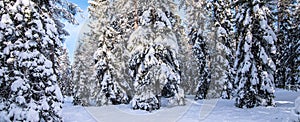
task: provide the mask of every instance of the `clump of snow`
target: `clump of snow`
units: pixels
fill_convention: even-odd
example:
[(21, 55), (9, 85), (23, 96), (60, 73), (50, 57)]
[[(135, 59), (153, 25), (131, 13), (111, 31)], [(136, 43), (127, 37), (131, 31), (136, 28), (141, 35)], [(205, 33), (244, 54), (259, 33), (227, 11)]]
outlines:
[(26, 103), (24, 96), (17, 96), (16, 98), (16, 102), (21, 105)]
[(1, 18), (1, 22), (5, 24), (12, 24), (13, 23), (11, 19), (10, 18), (9, 14), (3, 14)]
[[(251, 21), (250, 9), (248, 9), (246, 13), (246, 16), (243, 22), (243, 25), (247, 25), (251, 23), (252, 19)], [(241, 17), (240, 19), (242, 19)]]
[(15, 58), (11, 57), (9, 59), (8, 58), (6, 62), (8, 63), (6, 64), (12, 64), (15, 60)]
[(51, 61), (47, 60), (45, 62), (45, 68), (52, 68), (52, 64), (53, 65)]
[(41, 101), (41, 106), (42, 110), (49, 110), (50, 107), (45, 98), (44, 96)]
[(11, 86), (11, 90), (16, 92), (18, 89), (27, 90), (28, 89), (24, 84), (24, 80), (20, 78), (17, 78), (17, 80), (13, 82)]
[(264, 64), (268, 64), (268, 61), (267, 63), (268, 59), (268, 55), (266, 53), (264, 48), (262, 46), (260, 53), (260, 57), (262, 60)]
[(33, 121), (31, 122), (38, 121), (39, 121), (39, 112), (35, 110), (32, 108), (30, 109), (29, 110), (26, 115), (28, 119), (27, 121)]
[(23, 15), (22, 15), (19, 13), (18, 12), (15, 16), (15, 19), (18, 21), (22, 21), (23, 19)]
[(4, 5), (3, 1), (0, 1), (0, 6), (3, 7), (4, 7)]
[(169, 35), (162, 37), (164, 36), (159, 36), (153, 41), (158, 45), (162, 45), (166, 47), (168, 47), (177, 53), (179, 52), (179, 47), (177, 41), (176, 35), (173, 33), (169, 33)]
[(25, 32), (25, 36), (29, 38), (30, 39), (32, 39), (32, 30), (30, 28), (29, 30)]
[(59, 84), (57, 84), (53, 86), (55, 89), (54, 88), (55, 92), (54, 90), (55, 95), (59, 101), (63, 101), (64, 99), (62, 95), (61, 91), (58, 85)]
[(252, 34), (250, 32), (246, 34), (248, 35), (245, 37), (245, 41), (246, 40), (244, 47), (244, 52), (248, 52), (251, 47), (252, 41)]

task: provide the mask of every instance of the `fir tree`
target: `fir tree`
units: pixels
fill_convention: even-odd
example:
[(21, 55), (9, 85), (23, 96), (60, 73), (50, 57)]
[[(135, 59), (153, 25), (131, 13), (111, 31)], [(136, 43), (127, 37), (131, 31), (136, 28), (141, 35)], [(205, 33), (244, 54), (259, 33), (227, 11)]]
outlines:
[(140, 18), (142, 14), (141, 9), (142, 6), (138, 3), (140, 1), (134, 0), (119, 0), (115, 2), (114, 1), (113, 6), (115, 6), (115, 19), (112, 20), (111, 27), (118, 33), (116, 36), (116, 43), (114, 43), (114, 48), (113, 52), (115, 57), (119, 57), (114, 59), (113, 63), (115, 68), (116, 76), (117, 74), (116, 80), (120, 83), (120, 87), (126, 90), (128, 97), (132, 97), (134, 94), (134, 87), (131, 81), (131, 77), (129, 71), (129, 65), (128, 61), (130, 60), (130, 52), (127, 47), (129, 42), (128, 41), (130, 37), (130, 36), (136, 28), (135, 26), (137, 26), (141, 25), (140, 21), (138, 21), (138, 18)]
[[(6, 82), (0, 82), (1, 89), (8, 90), (0, 96), (1, 102), (1, 121), (62, 121), (61, 112), (62, 102), (63, 98), (57, 82), (57, 74), (55, 65), (57, 57), (55, 58), (59, 53), (59, 49), (61, 46), (61, 37), (63, 37), (65, 33), (59, 32), (64, 29), (62, 25), (57, 25), (59, 22), (58, 18), (54, 18), (55, 14), (49, 14), (47, 11), (55, 10), (52, 7), (56, 7), (55, 1), (46, 1), (54, 3), (49, 5), (50, 7), (45, 7), (44, 4), (39, 4), (35, 1), (25, 0), (19, 1), (9, 1), (5, 0), (0, 2), (1, 10), (1, 46), (2, 50), (1, 55), (4, 60), (1, 60), (1, 69), (5, 69), (1, 73), (1, 78)], [(65, 9), (65, 14), (69, 14), (69, 10)], [(73, 18), (68, 16), (67, 20)], [(76, 12), (69, 15), (72, 15), (77, 12)]]
[[(192, 95), (196, 94), (197, 85), (200, 77), (197, 67), (199, 67), (199, 65), (197, 62), (197, 60), (194, 55), (192, 45), (189, 44), (189, 38), (187, 32), (186, 34), (186, 29), (184, 25), (185, 23), (186, 25), (186, 21), (183, 21), (186, 16), (180, 16), (180, 17), (178, 20), (178, 25), (175, 29), (176, 34), (178, 39), (179, 39), (178, 43), (179, 47), (179, 51), (178, 56), (181, 72), (181, 80), (184, 81), (180, 85), (185, 92), (186, 95)], [(187, 8), (185, 1), (177, 1), (177, 11), (184, 11), (184, 13), (183, 15), (186, 15), (186, 12), (184, 10)]]
[(167, 98), (171, 104), (177, 104), (181, 105), (184, 104), (183, 97), (184, 97), (183, 90), (179, 86), (181, 80), (180, 75), (179, 63), (177, 59), (177, 54), (179, 49), (176, 34), (172, 30), (175, 26), (177, 21), (176, 16), (172, 8), (174, 4), (170, 1), (154, 1), (150, 2), (149, 1), (145, 2), (142, 2), (138, 5), (142, 5), (143, 7), (142, 15), (140, 19), (141, 26), (136, 29), (132, 34), (130, 38), (128, 47), (131, 52), (132, 57), (131, 58), (129, 64), (132, 76), (134, 81), (134, 85), (136, 93), (132, 101), (132, 105), (134, 109), (144, 109), (149, 111), (161, 108), (160, 107), (160, 97), (162, 96)]
[(114, 46), (117, 42), (117, 38), (118, 32), (112, 27), (116, 26), (114, 24), (115, 21), (113, 20), (114, 10), (113, 3), (109, 1), (90, 1), (90, 5), (89, 10), (91, 14), (90, 18), (94, 24), (92, 28), (93, 35), (91, 39), (95, 41), (98, 45), (98, 49), (94, 54), (95, 66), (94, 73), (92, 81), (95, 85), (95, 89), (93, 92), (93, 98), (97, 105), (101, 105), (110, 103), (115, 104), (128, 103), (128, 98), (126, 92), (120, 87), (119, 83), (116, 79), (119, 75), (114, 66), (120, 62), (115, 62), (116, 57), (114, 56), (117, 48)]
[[(196, 94), (196, 90), (198, 82), (200, 77), (197, 67), (199, 67), (197, 60), (194, 56), (193, 53), (192, 46), (188, 43), (188, 39), (187, 36), (182, 36), (181, 40), (177, 43), (179, 43), (180, 50), (179, 53), (179, 57), (181, 73), (181, 80), (185, 82), (181, 82), (181, 86), (184, 90), (186, 95), (192, 95)], [(181, 34), (186, 35), (184, 32)]]
[(199, 65), (198, 70), (199, 78), (195, 100), (201, 99), (205, 99), (207, 94), (210, 82), (210, 78), (209, 59), (209, 35), (208, 37), (209, 33), (206, 31), (210, 25), (210, 21), (209, 16), (207, 9), (208, 8), (207, 3), (207, 1), (203, 0), (205, 1), (185, 1), (186, 8), (188, 21), (188, 32), (189, 42), (192, 46), (193, 51), (194, 55), (196, 58)]
[(110, 64), (111, 58), (110, 58), (112, 54), (107, 49), (106, 45), (104, 44), (102, 47), (95, 52), (95, 58), (97, 61), (96, 66), (95, 64), (96, 70), (95, 68), (96, 72), (95, 81), (97, 82), (96, 87), (97, 90), (95, 90), (94, 97), (96, 104), (96, 105), (111, 104), (115, 104), (128, 103), (129, 100), (124, 90), (120, 88), (119, 84), (115, 81), (114, 76), (115, 76), (113, 72), (114, 70), (112, 65)]
[(236, 106), (242, 108), (246, 107), (249, 108), (262, 105), (263, 106), (271, 106), (275, 105), (274, 96), (274, 74), (276, 67), (273, 59), (272, 58), (276, 52), (275, 41), (277, 40), (274, 32), (270, 25), (271, 13), (268, 7), (268, 1), (258, 1), (255, 0), (251, 1), (236, 1), (235, 3), (238, 7), (238, 12), (236, 13), (237, 23), (237, 34), (239, 43), (236, 55), (235, 67), (237, 71), (237, 75), (234, 83), (238, 85), (237, 92)]
[(277, 57), (277, 66), (276, 85), (277, 87), (282, 88), (295, 87), (291, 89), (297, 90), (297, 86), (300, 84), (299, 75), (300, 70), (299, 69), (299, 44), (299, 36), (297, 36), (299, 33), (299, 17), (296, 15), (299, 14), (299, 3), (297, 3), (297, 1), (280, 0), (278, 3), (278, 39), (276, 44), (278, 48)]
[(232, 97), (233, 82), (234, 78), (233, 76), (234, 74), (233, 66), (234, 58), (233, 54), (234, 50), (233, 45), (233, 25), (231, 21), (233, 17), (231, 10), (231, 0), (226, 0), (222, 1), (218, 0), (214, 0), (213, 3), (213, 19), (216, 30), (215, 36), (216, 38), (213, 46), (214, 52), (212, 52), (212, 54), (211, 59), (212, 57), (211, 66), (212, 70), (211, 72), (213, 73), (211, 77), (215, 80), (211, 82), (217, 82), (213, 84), (215, 84), (216, 88), (210, 88), (215, 92), (219, 90), (219, 93), (214, 93), (218, 96), (213, 95), (212, 97), (216, 97), (221, 96), (228, 99)]
[(61, 89), (63, 96), (72, 96), (73, 94), (73, 82), (71, 81), (72, 75), (72, 73), (70, 61), (68, 56), (68, 52), (65, 46), (64, 48), (63, 46), (62, 50), (62, 54), (63, 55), (59, 56), (59, 67), (58, 71), (59, 73), (58, 80), (59, 86)]
[(96, 50), (97, 48), (95, 42), (92, 42), (89, 38), (91, 37), (87, 35), (90, 33), (86, 32), (81, 39), (78, 40), (78, 45), (75, 51), (74, 56), (74, 62), (72, 67), (73, 73), (73, 80), (72, 78), (74, 85), (74, 101), (73, 101), (75, 105), (82, 105), (86, 106), (91, 105), (92, 89), (93, 89), (92, 85), (94, 85), (90, 82), (93, 75), (93, 54)]

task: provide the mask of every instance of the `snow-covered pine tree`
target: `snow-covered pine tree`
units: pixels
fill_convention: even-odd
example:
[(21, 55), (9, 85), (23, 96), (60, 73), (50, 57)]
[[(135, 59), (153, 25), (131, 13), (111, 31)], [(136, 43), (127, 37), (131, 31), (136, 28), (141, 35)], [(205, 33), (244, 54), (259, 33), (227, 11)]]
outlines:
[(71, 65), (68, 54), (68, 51), (65, 46), (64, 48), (63, 46), (62, 50), (62, 54), (59, 58), (58, 63), (59, 61), (58, 72), (58, 80), (59, 86), (61, 89), (62, 95), (65, 96), (72, 96), (73, 94), (73, 82), (71, 80), (72, 76), (72, 72)]
[(127, 91), (126, 92), (128, 96), (128, 97), (132, 97), (134, 94), (134, 89), (129, 71), (129, 65), (128, 61), (130, 60), (130, 56), (129, 51), (127, 48), (129, 38), (135, 29), (135, 26), (137, 26), (141, 24), (138, 20), (142, 14), (141, 9), (142, 6), (138, 5), (139, 0), (118, 0), (113, 3), (113, 6), (115, 6), (115, 18), (111, 26), (118, 33), (116, 37), (116, 42), (118, 42), (114, 44), (114, 48), (113, 53), (115, 57), (119, 57), (114, 59), (113, 64), (115, 68), (115, 72), (117, 76), (116, 79), (119, 83), (121, 88), (122, 88)]
[(96, 43), (98, 43), (98, 49), (94, 54), (95, 66), (93, 78), (91, 82), (94, 82), (93, 98), (95, 101), (96, 105), (111, 104), (115, 104), (128, 103), (129, 101), (125, 91), (121, 88), (119, 84), (116, 80), (117, 75), (116, 74), (116, 69), (113, 64), (116, 58), (113, 53), (115, 50), (115, 45), (117, 39), (116, 35), (118, 34), (113, 28), (113, 16), (114, 8), (112, 2), (108, 1), (89, 1), (90, 5), (89, 9), (91, 17), (90, 16), (91, 22), (96, 22), (96, 27), (92, 28), (92, 32), (95, 32), (93, 36)]
[(174, 9), (175, 4), (171, 1), (165, 0), (163, 1), (159, 0), (157, 1), (140, 1), (139, 6), (142, 6), (142, 16), (140, 19), (141, 26), (136, 29), (132, 34), (130, 38), (128, 47), (131, 52), (131, 58), (129, 64), (132, 76), (134, 81), (134, 85), (136, 93), (131, 102), (132, 102), (133, 109), (141, 109), (149, 111), (155, 110), (160, 108), (160, 97), (162, 96), (168, 98), (169, 102), (173, 104), (183, 105), (184, 92), (179, 86), (181, 80), (180, 75), (179, 63), (177, 59), (177, 54), (179, 49), (176, 34), (172, 31), (178, 21)]
[[(231, 7), (232, 1), (230, 0), (214, 0), (213, 3), (213, 16), (212, 16), (216, 30), (215, 37), (216, 37), (215, 41), (213, 45), (213, 50), (211, 58), (212, 58), (211, 64), (212, 82), (210, 87), (211, 87), (215, 86), (215, 88), (210, 88), (210, 92), (212, 92), (216, 95), (209, 96), (216, 99), (219, 95), (220, 97), (229, 99), (232, 97), (232, 93), (234, 78), (234, 72), (233, 68), (234, 56), (233, 57), (234, 49), (234, 45), (232, 35), (233, 37), (233, 25), (231, 21), (233, 17), (233, 15), (231, 11)], [(214, 85), (212, 86), (212, 84), (216, 84)]]
[(200, 77), (199, 74), (197, 67), (199, 67), (197, 60), (194, 56), (192, 47), (188, 42), (188, 38), (185, 34), (185, 32), (183, 32), (181, 36), (182, 36), (180, 40), (178, 41), (180, 50), (179, 51), (179, 55), (178, 57), (180, 62), (181, 76), (181, 80), (183, 81), (180, 86), (182, 87), (185, 92), (186, 95), (192, 95), (196, 94), (196, 88)]
[[(63, 99), (57, 81), (57, 74), (55, 66), (55, 55), (59, 53), (58, 50), (62, 44), (61, 43), (61, 38), (66, 34), (59, 31), (63, 30), (63, 25), (57, 25), (60, 20), (53, 17), (57, 14), (50, 14), (47, 12), (54, 9), (51, 7), (56, 7), (56, 1), (48, 1), (49, 8), (42, 6), (46, 4), (39, 4), (35, 1), (25, 0), (6, 0), (0, 1), (1, 11), (0, 33), (1, 43), (1, 55), (3, 59), (1, 62), (1, 69), (5, 69), (1, 73), (0, 77), (4, 80), (0, 83), (1, 89), (7, 90), (1, 94), (1, 110), (0, 121), (62, 121), (61, 112), (61, 103)], [(64, 9), (66, 13), (64, 15), (69, 13), (68, 9)], [(69, 15), (72, 15), (77, 12), (76, 12)]]
[(97, 62), (95, 66), (95, 73), (93, 77), (95, 77), (96, 85), (96, 89), (93, 94), (93, 99), (95, 99), (96, 105), (113, 104), (117, 104), (128, 103), (129, 101), (125, 91), (121, 89), (118, 83), (115, 79), (114, 70), (113, 66), (110, 64), (112, 59), (111, 58), (113, 54), (112, 55), (108, 48), (107, 50), (106, 44), (102, 44), (104, 45), (96, 51), (95, 54), (94, 60)]
[[(8, 1), (0, 1), (0, 16), (1, 14), (0, 23), (0, 54), (1, 58), (0, 63), (0, 121), (9, 121), (9, 118), (7, 117), (8, 111), (8, 101), (10, 93), (9, 94), (10, 88), (10, 83), (14, 81), (17, 78), (12, 78), (8, 77), (9, 73), (13, 75), (14, 71), (13, 69), (14, 65), (13, 60), (15, 58), (9, 58), (10, 55), (9, 52), (13, 46), (12, 42), (8, 39), (11, 38), (15, 38), (13, 35), (13, 31), (15, 28), (12, 21), (10, 16), (8, 13), (8, 8), (3, 7), (5, 6), (13, 6), (13, 3), (9, 3), (9, 5), (8, 5)], [(26, 89), (26, 81), (23, 86), (25, 87), (24, 92)], [(9, 62), (6, 61), (8, 60)]]
[(299, 17), (297, 16), (299, 13), (299, 2), (298, 4), (296, 0), (279, 0), (278, 3), (278, 40), (276, 44), (278, 48), (277, 57), (277, 69), (276, 82), (276, 86), (280, 88), (285, 88), (290, 89), (297, 90), (297, 86), (298, 88), (300, 84), (300, 76), (299, 74), (300, 70), (299, 47), (299, 36), (297, 36), (299, 33)]
[(237, 33), (238, 39), (238, 48), (236, 54), (235, 67), (237, 72), (235, 82), (238, 86), (237, 91), (236, 106), (242, 108), (251, 108), (257, 106), (271, 106), (275, 105), (274, 96), (275, 87), (274, 82), (274, 74), (276, 67), (274, 61), (272, 57), (276, 52), (275, 41), (277, 40), (274, 32), (269, 23), (272, 16), (270, 11), (268, 7), (268, 1), (262, 1), (252, 0), (250, 1), (235, 1), (235, 5), (239, 8), (236, 14)]
[(74, 56), (74, 60), (72, 68), (73, 72), (73, 80), (72, 78), (74, 85), (74, 101), (73, 101), (75, 105), (80, 105), (87, 106), (92, 104), (91, 99), (92, 95), (91, 95), (93, 91), (90, 91), (93, 89), (92, 85), (94, 85), (90, 82), (93, 75), (93, 63), (94, 65), (93, 59), (93, 55), (94, 53), (97, 49), (97, 44), (94, 42), (90, 40), (91, 35), (91, 32), (87, 32), (78, 40), (77, 45), (78, 45), (75, 51)]
[(195, 95), (197, 91), (196, 92), (198, 82), (200, 77), (197, 67), (199, 67), (199, 65), (193, 53), (192, 45), (189, 44), (189, 38), (187, 32), (186, 34), (186, 29), (184, 25), (186, 25), (186, 21), (184, 21), (184, 18), (186, 18), (186, 12), (185, 10), (187, 7), (185, 3), (185, 1), (177, 1), (177, 6), (178, 12), (183, 12), (180, 16), (180, 18), (178, 22), (179, 25), (175, 28), (176, 34), (178, 39), (179, 51), (178, 55), (179, 63), (181, 71), (181, 80), (184, 81), (180, 85), (184, 91), (185, 95)]
[[(11, 1), (0, 1), (0, 6), (1, 8), (0, 13), (1, 17), (0, 24), (0, 36), (1, 42), (0, 40), (1, 47), (0, 45), (1, 51), (0, 53), (1, 57), (1, 71), (0, 78), (1, 76), (0, 87), (1, 91), (0, 96), (1, 103), (0, 104), (0, 121), (11, 121), (18, 120), (22, 121), (27, 119), (25, 115), (27, 111), (21, 109), (28, 108), (28, 104), (25, 100), (30, 94), (28, 93), (30, 88), (28, 81), (24, 76), (22, 72), (18, 71), (20, 69), (16, 67), (17, 62), (16, 61), (16, 56), (14, 56), (13, 52), (20, 51), (16, 48), (21, 46), (14, 45), (18, 37), (14, 33), (18, 24), (13, 22), (12, 17), (16, 16), (19, 11), (9, 12), (11, 8), (15, 5), (15, 1), (9, 2)], [(19, 111), (18, 113), (11, 112), (12, 110)], [(25, 13), (21, 14), (19, 13), (18, 15), (22, 17)], [(21, 17), (19, 21), (24, 21)], [(9, 115), (10, 113), (16, 115)], [(23, 107), (22, 104), (26, 104)], [(15, 99), (18, 98), (19, 100)]]
[(199, 67), (197, 67), (200, 78), (199, 79), (197, 89), (195, 100), (201, 99), (205, 99), (206, 97), (210, 82), (210, 78), (209, 59), (209, 46), (208, 48), (209, 43), (208, 38), (209, 38), (208, 33), (206, 30), (208, 30), (208, 26), (210, 26), (210, 19), (209, 14), (207, 10), (207, 2), (206, 0), (196, 1), (191, 0), (187, 1), (183, 1), (187, 7), (186, 9), (187, 15), (187, 19), (189, 42), (192, 46), (194, 55), (196, 57), (198, 64), (199, 62)]
[(295, 26), (292, 26), (296, 29), (294, 30), (297, 30), (294, 36), (294, 41), (293, 41), (295, 45), (294, 46), (293, 50), (291, 51), (295, 50), (295, 53), (293, 54), (294, 64), (295, 64), (293, 68), (292, 73), (293, 81), (294, 79), (297, 83), (299, 89), (300, 81), (300, 55), (299, 57), (300, 53), (300, 30), (299, 32), (300, 28), (300, 17), (297, 15), (300, 15), (300, 0), (297, 0), (296, 4), (295, 2), (296, 8), (295, 6), (296, 10), (297, 11), (293, 12), (293, 14), (295, 18), (293, 22), (295, 23)]
[[(78, 23), (75, 19), (75, 14), (82, 11), (76, 4), (72, 3), (67, 0), (30, 0), (34, 2), (35, 2), (39, 9), (44, 12), (49, 14), (53, 20), (55, 24), (55, 26), (59, 34), (58, 37), (62, 43), (65, 41), (65, 36), (67, 36), (70, 34), (64, 29), (65, 25), (61, 20), (65, 20), (70, 23), (74, 24), (78, 24)], [(54, 73), (58, 76), (61, 74), (58, 74), (60, 69), (60, 58), (63, 54), (64, 55), (63, 45), (61, 45), (61, 43), (54, 43), (54, 47), (56, 47), (57, 48), (50, 49), (54, 52), (51, 56), (51, 61), (53, 62), (55, 70), (54, 69)]]
[(83, 44), (81, 43), (79, 44), (78, 44), (77, 48), (74, 54), (74, 60), (72, 68), (73, 72), (73, 76), (72, 80), (74, 83), (74, 90), (73, 88), (74, 95), (74, 99), (73, 104), (76, 105), (81, 105), (85, 106), (89, 105), (90, 101), (91, 94), (90, 89), (91, 91), (91, 84), (87, 81), (89, 81), (89, 77), (92, 76), (91, 73), (91, 72), (93, 72), (88, 69), (92, 67), (88, 65), (85, 59), (87, 58), (85, 52), (87, 52), (87, 51), (83, 49)]
[(277, 88), (285, 88), (285, 83), (286, 81), (284, 76), (286, 68), (285, 69), (285, 65), (283, 65), (284, 59), (285, 61), (289, 54), (286, 52), (284, 51), (288, 50), (288, 44), (285, 44), (285, 43), (288, 38), (288, 27), (289, 29), (292, 23), (289, 22), (292, 17), (291, 6), (291, 0), (278, 0), (278, 28), (277, 35), (278, 39), (276, 43), (277, 49), (277, 55), (276, 64), (277, 68), (276, 75), (276, 81), (275, 83)]

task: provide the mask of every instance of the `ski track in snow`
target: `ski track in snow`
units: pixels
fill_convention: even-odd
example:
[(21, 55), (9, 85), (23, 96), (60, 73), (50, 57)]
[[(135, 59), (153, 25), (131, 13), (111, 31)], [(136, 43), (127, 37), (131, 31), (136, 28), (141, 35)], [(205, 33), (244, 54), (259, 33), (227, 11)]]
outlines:
[[(98, 107), (90, 107), (72, 106), (70, 102), (65, 102), (63, 110), (63, 114), (65, 122), (82, 122), (80, 121), (89, 122), (118, 122), (122, 121), (139, 122), (197, 122), (201, 121), (208, 122), (216, 121), (225, 122), (229, 121), (232, 122), (241, 122), (239, 121), (248, 122), (283, 122), (288, 121), (291, 111), (294, 107), (294, 102), (297, 97), (300, 96), (300, 92), (294, 92), (282, 90), (278, 89), (275, 93), (276, 107), (258, 107), (250, 109), (241, 109), (234, 106), (234, 100), (225, 100), (221, 99), (216, 101), (216, 104), (209, 100), (205, 101), (202, 100), (196, 101), (193, 100), (193, 96), (187, 96), (185, 106), (161, 107), (161, 109), (149, 112), (142, 110), (132, 110), (130, 105), (119, 105), (115, 106), (111, 105)], [(203, 113), (209, 113), (206, 117)], [(204, 107), (211, 107), (208, 109)]]

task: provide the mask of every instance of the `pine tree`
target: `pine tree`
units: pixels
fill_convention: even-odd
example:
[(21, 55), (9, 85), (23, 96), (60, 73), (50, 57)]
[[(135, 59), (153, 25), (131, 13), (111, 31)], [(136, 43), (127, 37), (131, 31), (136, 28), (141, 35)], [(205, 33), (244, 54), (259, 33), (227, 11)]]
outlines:
[(73, 101), (75, 105), (81, 105), (86, 106), (91, 105), (92, 89), (93, 89), (92, 84), (90, 79), (92, 78), (93, 74), (93, 63), (94, 65), (93, 58), (93, 54), (96, 50), (97, 49), (96, 45), (98, 45), (96, 43), (90, 40), (90, 32), (85, 32), (85, 34), (79, 39), (77, 43), (78, 45), (75, 51), (74, 56), (74, 60), (72, 68), (73, 72), (73, 78), (72, 80), (74, 84), (74, 101)]
[(193, 51), (194, 55), (196, 58), (199, 65), (198, 70), (199, 78), (196, 95), (195, 100), (201, 99), (205, 99), (207, 94), (210, 82), (210, 78), (209, 59), (209, 32), (205, 31), (208, 30), (208, 26), (211, 26), (210, 19), (207, 9), (208, 7), (207, 1), (203, 0), (205, 1), (185, 1), (186, 8), (188, 21), (188, 32), (189, 42), (192, 46)]
[(62, 50), (62, 54), (63, 55), (59, 56), (59, 64), (58, 68), (59, 66), (58, 73), (59, 71), (58, 75), (59, 74), (58, 78), (59, 86), (61, 89), (63, 96), (72, 96), (73, 94), (73, 82), (71, 81), (72, 75), (72, 73), (70, 61), (68, 56), (68, 52), (65, 46), (64, 48), (63, 46)]
[(277, 69), (276, 82), (276, 86), (280, 88), (295, 87), (291, 89), (297, 90), (297, 85), (298, 87), (300, 82), (299, 77), (299, 71), (300, 73), (299, 66), (299, 58), (297, 57), (299, 54), (299, 39), (297, 35), (299, 34), (299, 18), (297, 15), (299, 12), (299, 5), (296, 1), (280, 0), (278, 3), (278, 39), (277, 44), (276, 44), (278, 48), (277, 57)]
[[(58, 50), (61, 46), (61, 38), (65, 35), (59, 31), (63, 30), (63, 25), (57, 25), (59, 22), (58, 18), (54, 18), (55, 14), (48, 14), (47, 10), (51, 11), (53, 6), (55, 8), (55, 1), (50, 8), (42, 6), (46, 4), (39, 4), (35, 1), (24, 0), (20, 1), (10, 1), (6, 0), (4, 1), (0, 1), (1, 11), (1, 35), (1, 46), (2, 50), (1, 55), (4, 60), (1, 60), (1, 77), (4, 82), (1, 81), (1, 89), (8, 91), (1, 94), (1, 116), (0, 114), (1, 121), (62, 121), (61, 110), (63, 97), (57, 83), (57, 74), (55, 64), (56, 63), (55, 55), (59, 54)], [(68, 9), (65, 9), (66, 14), (69, 14)], [(67, 20), (73, 18), (68, 16)], [(76, 10), (75, 13), (69, 15), (76, 14)]]
[(184, 103), (183, 99), (184, 95), (183, 90), (179, 87), (180, 81), (181, 83), (180, 74), (179, 63), (177, 59), (178, 50), (179, 50), (176, 34), (171, 30), (174, 29), (178, 18), (174, 14), (174, 4), (170, 1), (145, 1), (138, 4), (143, 7), (142, 11), (142, 15), (140, 19), (141, 26), (136, 29), (132, 34), (130, 38), (128, 47), (131, 52), (132, 57), (131, 58), (129, 64), (132, 76), (134, 81), (134, 85), (136, 93), (135, 94), (132, 101), (132, 105), (134, 109), (141, 109), (149, 111), (155, 110), (160, 108), (160, 97), (166, 97), (171, 104), (176, 104), (183, 105)]
[[(179, 39), (178, 43), (179, 47), (179, 51), (178, 55), (179, 63), (181, 71), (181, 80), (184, 81), (180, 85), (184, 91), (186, 95), (192, 95), (196, 94), (197, 86), (200, 76), (197, 68), (199, 65), (193, 53), (193, 50), (192, 45), (189, 44), (189, 40), (188, 33), (186, 33), (186, 28), (183, 24), (188, 23), (183, 19), (187, 16), (181, 16), (178, 22), (179, 25), (175, 29), (178, 40)], [(186, 10), (185, 12), (186, 8), (187, 10), (186, 1), (177, 1), (177, 11), (184, 11), (184, 14), (182, 15), (186, 15)]]
[(238, 8), (238, 12), (236, 14), (237, 22), (237, 34), (239, 43), (236, 55), (235, 67), (237, 71), (237, 75), (234, 83), (238, 85), (237, 92), (236, 106), (242, 108), (246, 107), (249, 108), (262, 105), (263, 106), (271, 106), (275, 105), (274, 96), (274, 74), (276, 67), (273, 59), (272, 58), (276, 52), (275, 41), (277, 40), (274, 32), (270, 25), (272, 15), (268, 7), (268, 1), (258, 1), (255, 0), (251, 1), (236, 1), (235, 4)]
[[(199, 66), (196, 59), (193, 54), (192, 46), (188, 43), (188, 39), (187, 36), (182, 36), (182, 37), (178, 43), (179, 43), (180, 50), (179, 51), (179, 57), (181, 73), (181, 80), (185, 82), (181, 82), (181, 86), (185, 92), (186, 95), (192, 95), (196, 94), (197, 85), (200, 77), (198, 71), (199, 70), (195, 67), (199, 67)], [(186, 35), (183, 31), (182, 35)]]
[(285, 87), (285, 82), (284, 73), (286, 69), (282, 62), (284, 62), (284, 59), (285, 61), (288, 54), (286, 53), (285, 52), (286, 48), (288, 48), (287, 44), (284, 44), (284, 41), (289, 37), (285, 36), (288, 32), (288, 27), (292, 26), (291, 25), (291, 23), (289, 22), (292, 15), (292, 13), (290, 10), (289, 6), (291, 5), (291, 1), (289, 0), (279, 0), (278, 3), (278, 31), (277, 33), (278, 39), (276, 44), (278, 48), (277, 55), (277, 63), (276, 82), (276, 87), (283, 88)]
[(93, 95), (94, 100), (95, 98), (96, 105), (110, 104), (115, 104), (128, 103), (129, 100), (126, 94), (125, 90), (122, 89), (116, 79), (117, 76), (115, 70), (118, 69), (114, 67), (114, 61), (117, 57), (114, 57), (115, 48), (115, 44), (117, 39), (116, 35), (118, 34), (113, 28), (113, 22), (111, 22), (113, 17), (114, 8), (112, 3), (108, 1), (90, 1), (90, 5), (89, 9), (91, 13), (91, 18), (96, 21), (92, 21), (96, 23), (96, 27), (92, 28), (92, 32), (95, 32), (93, 36), (97, 38), (93, 38), (98, 44), (98, 48), (94, 55), (95, 65), (93, 82), (95, 82), (95, 89)]
[(137, 26), (141, 25), (140, 21), (138, 21), (138, 18), (140, 18), (142, 13), (141, 11), (142, 9), (137, 0), (118, 0), (113, 3), (113, 6), (115, 6), (115, 18), (111, 24), (111, 27), (118, 33), (116, 36), (116, 42), (114, 45), (114, 50), (113, 52), (115, 57), (118, 57), (113, 62), (115, 69), (117, 77), (115, 77), (116, 79), (119, 83), (121, 88), (125, 90), (128, 96), (128, 97), (132, 97), (134, 94), (134, 87), (132, 83), (130, 74), (128, 69), (129, 65), (128, 61), (130, 60), (130, 55), (129, 51), (127, 47), (129, 42), (128, 41), (131, 35)]
[[(295, 64), (293, 69), (293, 73), (292, 77), (293, 76), (295, 81), (297, 81), (297, 85), (299, 86), (300, 82), (300, 57), (299, 59), (300, 51), (300, 37), (296, 35), (300, 35), (300, 31), (296, 31), (295, 37), (294, 35), (295, 40), (293, 41), (294, 43), (295, 44), (293, 49), (295, 50), (295, 54), (293, 56), (295, 57), (293, 57)], [(296, 5), (296, 10), (293, 14), (295, 18), (294, 20), (295, 24), (294, 28), (297, 30), (300, 30), (300, 17), (296, 15), (299, 15), (300, 13), (300, 0), (297, 0), (296, 4), (297, 6)]]
[(213, 85), (217, 88), (210, 88), (212, 93), (213, 92), (218, 92), (216, 93), (210, 97), (217, 98), (218, 96), (222, 96), (222, 98), (226, 98), (228, 99), (232, 97), (233, 81), (234, 79), (233, 74), (234, 76), (233, 64), (234, 60), (233, 51), (234, 53), (233, 41), (232, 36), (233, 38), (233, 25), (231, 21), (233, 17), (231, 10), (231, 0), (226, 0), (222, 1), (218, 0), (214, 0), (213, 3), (213, 19), (216, 30), (215, 35), (216, 38), (213, 46), (212, 59), (211, 63), (212, 81), (215, 85)]
[(97, 60), (96, 67), (96, 71), (95, 81), (97, 82), (96, 87), (97, 90), (95, 90), (94, 97), (96, 104), (96, 105), (111, 104), (115, 104), (128, 103), (129, 100), (124, 90), (120, 88), (119, 84), (115, 81), (114, 76), (115, 76), (113, 72), (114, 70), (112, 65), (110, 64), (109, 64), (111, 60), (111, 55), (113, 55), (107, 48), (105, 44), (102, 47), (95, 52), (95, 59)]

